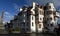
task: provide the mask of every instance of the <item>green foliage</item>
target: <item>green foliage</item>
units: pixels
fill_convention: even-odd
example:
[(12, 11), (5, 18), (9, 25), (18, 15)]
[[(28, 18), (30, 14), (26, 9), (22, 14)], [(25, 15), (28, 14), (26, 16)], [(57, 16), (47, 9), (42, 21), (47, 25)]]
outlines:
[(20, 28), (16, 27), (15, 29), (12, 29), (12, 31), (20, 31)]

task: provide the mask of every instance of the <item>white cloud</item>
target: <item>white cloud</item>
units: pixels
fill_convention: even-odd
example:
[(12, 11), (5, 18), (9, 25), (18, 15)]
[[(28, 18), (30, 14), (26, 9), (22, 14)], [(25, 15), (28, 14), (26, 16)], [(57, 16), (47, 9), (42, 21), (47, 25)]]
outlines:
[(4, 18), (4, 22), (9, 22), (12, 18), (13, 20), (13, 15), (11, 13), (7, 12), (5, 12)]
[(5, 12), (5, 14), (9, 14), (9, 12)]

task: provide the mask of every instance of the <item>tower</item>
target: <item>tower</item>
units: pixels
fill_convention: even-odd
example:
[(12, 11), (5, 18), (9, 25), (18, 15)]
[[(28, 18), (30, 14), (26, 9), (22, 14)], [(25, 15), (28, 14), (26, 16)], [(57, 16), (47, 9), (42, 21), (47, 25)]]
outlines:
[(4, 16), (4, 11), (2, 11), (1, 20), (1, 24), (3, 24)]
[(2, 14), (0, 20), (0, 32), (3, 32), (4, 30), (4, 26), (3, 22), (4, 18), (4, 11), (2, 11)]
[(50, 32), (52, 33), (54, 30), (56, 23), (55, 25), (56, 21), (56, 17), (55, 19), (56, 11), (56, 10), (53, 4), (54, 3), (47, 3), (47, 5), (45, 7), (44, 13), (45, 11), (44, 19), (45, 23), (44, 21), (45, 26), (45, 30), (46, 29)]

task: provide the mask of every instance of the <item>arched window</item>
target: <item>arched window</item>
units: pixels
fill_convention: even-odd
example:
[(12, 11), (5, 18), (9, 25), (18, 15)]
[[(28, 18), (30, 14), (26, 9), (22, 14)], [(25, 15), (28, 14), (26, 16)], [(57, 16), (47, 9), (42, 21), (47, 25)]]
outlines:
[(33, 23), (32, 21), (32, 26), (34, 26)]
[(32, 19), (33, 21), (33, 17), (32, 15)]

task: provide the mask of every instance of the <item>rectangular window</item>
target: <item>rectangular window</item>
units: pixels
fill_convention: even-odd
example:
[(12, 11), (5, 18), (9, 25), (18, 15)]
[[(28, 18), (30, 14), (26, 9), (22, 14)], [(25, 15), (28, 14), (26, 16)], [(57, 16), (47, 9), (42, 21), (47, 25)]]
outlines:
[(53, 12), (54, 15), (56, 15), (56, 12)]
[(19, 24), (18, 22), (18, 26), (21, 26)]
[(42, 20), (41, 17), (40, 20)]
[(32, 15), (32, 19), (33, 21), (33, 17)]
[(24, 16), (25, 18), (25, 13)]
[(40, 14), (43, 15), (44, 14), (43, 10), (40, 10)]
[(51, 6), (48, 6), (48, 9), (51, 9)]
[(52, 11), (47, 11), (46, 13), (47, 15), (52, 14)]
[(32, 21), (32, 25), (33, 27), (33, 23)]
[(50, 15), (51, 13), (52, 15), (52, 11), (48, 11)]
[(50, 25), (53, 26), (53, 24)]
[(47, 22), (49, 19), (50, 18), (47, 18)]
[(29, 22), (27, 22), (27, 27), (29, 24)]
[(49, 15), (49, 12), (47, 12), (47, 15)]
[(22, 25), (25, 26), (25, 23), (23, 21)]
[(27, 20), (29, 20), (30, 14), (29, 16), (29, 12), (27, 12)]
[(39, 24), (39, 28), (41, 28), (41, 24)]
[(26, 27), (26, 31), (29, 31), (28, 27), (27, 29)]
[(49, 19), (52, 20), (52, 18)]
[(46, 25), (49, 26), (49, 24)]

